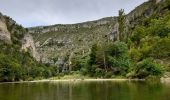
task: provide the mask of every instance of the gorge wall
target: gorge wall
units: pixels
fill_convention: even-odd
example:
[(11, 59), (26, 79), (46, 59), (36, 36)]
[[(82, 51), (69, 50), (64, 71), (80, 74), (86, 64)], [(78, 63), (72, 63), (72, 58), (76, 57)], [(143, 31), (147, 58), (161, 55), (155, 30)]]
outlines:
[(0, 40), (6, 42), (7, 43), (11, 43), (11, 37), (9, 32), (7, 28), (5, 20), (2, 14), (0, 12)]
[(10, 17), (6, 16), (5, 16), (0, 13), (0, 41), (1, 43), (5, 43), (11, 45), (16, 45), (20, 46), (20, 49), (25, 51), (26, 52), (30, 52), (31, 56), (35, 58), (38, 62), (40, 59), (38, 53), (36, 50), (34, 43), (33, 37), (21, 26), (19, 25), (13, 20)]
[[(40, 55), (41, 61), (44, 63), (54, 64), (52, 65), (58, 64), (58, 62), (64, 62), (68, 64), (71, 63), (71, 59), (75, 59), (73, 57), (81, 55), (82, 56), (87, 56), (90, 51), (90, 47), (95, 43), (100, 43), (100, 41), (114, 41), (115, 39), (118, 35), (118, 28), (119, 26), (117, 21), (117, 17), (107, 17), (109, 18), (104, 18), (99, 20), (86, 22), (85, 23), (71, 24), (62, 25), (42, 26), (29, 28), (29, 33), (34, 37), (35, 43), (36, 48)], [(128, 14), (126, 16), (126, 33), (127, 35), (131, 34), (130, 31), (132, 29), (141, 22), (139, 20), (149, 17), (158, 10), (155, 6), (155, 5), (163, 2), (165, 0), (151, 0), (147, 2), (146, 2), (139, 6)]]

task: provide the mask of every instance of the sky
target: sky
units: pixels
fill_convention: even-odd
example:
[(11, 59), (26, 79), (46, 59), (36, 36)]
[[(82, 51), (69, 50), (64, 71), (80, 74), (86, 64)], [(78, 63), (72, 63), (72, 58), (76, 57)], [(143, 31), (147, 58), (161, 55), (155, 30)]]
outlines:
[(23, 25), (25, 27), (41, 26), (45, 25), (64, 24), (71, 24), (95, 20), (105, 17), (116, 16), (118, 15), (118, 10), (123, 9), (124, 9), (126, 14), (128, 13), (136, 7), (144, 2), (149, 0), (0, 0), (0, 12), (11, 17), (12, 18), (19, 24)]

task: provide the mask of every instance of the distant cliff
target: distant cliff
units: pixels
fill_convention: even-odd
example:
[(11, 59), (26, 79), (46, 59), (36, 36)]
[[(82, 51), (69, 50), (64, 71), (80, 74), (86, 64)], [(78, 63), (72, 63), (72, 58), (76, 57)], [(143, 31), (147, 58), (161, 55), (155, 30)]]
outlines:
[(36, 51), (35, 44), (34, 46), (34, 41), (32, 37), (26, 30), (26, 29), (19, 25), (13, 20), (10, 17), (6, 16), (5, 16), (0, 13), (0, 39), (1, 43), (4, 43), (12, 45), (17, 45), (19, 46), (21, 50), (23, 50), (27, 52), (31, 52), (30, 53), (38, 62), (40, 59), (38, 53)]
[[(68, 61), (73, 58), (70, 56), (82, 55), (86, 55), (90, 52), (89, 49), (90, 48), (92, 44), (96, 43), (99, 41), (114, 41), (115, 39), (118, 35), (118, 28), (119, 26), (117, 21), (117, 17), (107, 17), (109, 18), (104, 18), (99, 20), (86, 22), (83, 23), (73, 24), (58, 25), (46, 26), (33, 27), (28, 29), (30, 34), (33, 36), (35, 41), (36, 47), (40, 55), (42, 63), (56, 64), (58, 60), (61, 60), (61, 57), (65, 63), (72, 63)], [(149, 1), (144, 3), (136, 8), (128, 14), (126, 16), (126, 34), (129, 35), (131, 34), (131, 30), (137, 25), (145, 18), (153, 16), (155, 12), (156, 13), (162, 11), (164, 4), (164, 0), (151, 0)]]
[(35, 41), (36, 47), (40, 55), (41, 59), (42, 62), (45, 63), (56, 64), (59, 60), (64, 59), (62, 60), (66, 62), (64, 63), (68, 63), (70, 62), (66, 59), (71, 59), (71, 55), (75, 55), (80, 54), (87, 55), (92, 44), (96, 42), (101, 40), (106, 41), (109, 39), (106, 37), (106, 33), (109, 33), (112, 29), (117, 20), (116, 17), (107, 17), (109, 18), (104, 18), (99, 20), (86, 22), (84, 23), (72, 24), (60, 25), (44, 26), (29, 28), (29, 33), (33, 36)]
[(34, 41), (32, 36), (31, 35), (27, 33), (26, 35), (25, 33), (22, 43), (22, 48), (21, 49), (27, 52), (31, 52), (30, 53), (32, 56), (33, 57), (38, 61), (40, 61), (40, 57), (35, 47)]

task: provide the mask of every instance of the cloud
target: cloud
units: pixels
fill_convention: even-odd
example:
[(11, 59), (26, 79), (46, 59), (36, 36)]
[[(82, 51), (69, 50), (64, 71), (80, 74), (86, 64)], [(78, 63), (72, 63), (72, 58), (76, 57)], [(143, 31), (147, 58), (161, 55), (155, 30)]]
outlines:
[(66, 24), (82, 22), (101, 18), (103, 17), (116, 16), (119, 9), (124, 8), (126, 13), (127, 13), (133, 9), (140, 4), (148, 0), (1, 0), (0, 7), (0, 12), (7, 15), (11, 17), (19, 23), (26, 27), (28, 27), (40, 25), (44, 25), (61, 24)]

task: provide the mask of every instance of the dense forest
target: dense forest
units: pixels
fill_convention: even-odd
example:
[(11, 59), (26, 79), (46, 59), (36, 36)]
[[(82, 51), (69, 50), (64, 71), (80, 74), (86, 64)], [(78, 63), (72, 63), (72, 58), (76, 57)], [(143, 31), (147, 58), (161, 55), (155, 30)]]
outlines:
[[(128, 16), (124, 14), (124, 10), (120, 10), (117, 18), (117, 22), (119, 26), (114, 40), (102, 41), (94, 41), (92, 46), (90, 46), (90, 52), (85, 55), (78, 55), (72, 58), (72, 63), (69, 67), (69, 71), (62, 72), (60, 66), (56, 66), (48, 64), (43, 64), (37, 61), (31, 56), (29, 52), (25, 52), (20, 49), (22, 44), (21, 41), (25, 33), (27, 33), (27, 30), (16, 24), (11, 25), (7, 22), (11, 19), (8, 17), (6, 17), (6, 23), (11, 34), (12, 39), (12, 44), (8, 44), (1, 42), (0, 45), (1, 49), (0, 50), (0, 81), (11, 81), (30, 80), (47, 78), (55, 76), (60, 76), (72, 74), (76, 73), (86, 76), (98, 78), (119, 78), (117, 77), (126, 78), (139, 78), (141, 79), (151, 77), (155, 77), (159, 78), (166, 74), (170, 71), (170, 14), (170, 0), (166, 0), (158, 4), (155, 3), (155, 1), (148, 1), (154, 3), (151, 8), (152, 12), (149, 16), (140, 15), (133, 19), (130, 24), (127, 25), (126, 21)], [(143, 9), (145, 14), (148, 11)]]
[[(108, 78), (113, 77), (140, 78), (155, 77), (153, 76), (160, 77), (165, 73), (169, 71), (170, 51), (170, 17), (169, 4), (170, 4), (169, 0), (168, 0), (163, 3), (159, 4), (154, 4), (153, 8), (152, 9), (154, 10), (150, 16), (148, 17), (141, 16), (132, 21), (136, 22), (136, 26), (132, 27), (132, 26), (128, 27), (129, 31), (126, 31), (126, 23), (125, 25), (126, 15), (124, 14), (124, 10), (120, 10), (119, 13), (118, 19), (119, 27), (119, 31), (115, 41), (98, 41), (94, 43), (91, 49), (91, 53), (87, 56), (79, 57), (76, 61), (73, 67), (75, 71), (80, 71), (81, 73), (85, 75), (87, 74), (94, 77), (101, 77)], [(155, 2), (153, 1), (149, 1), (153, 3)]]

